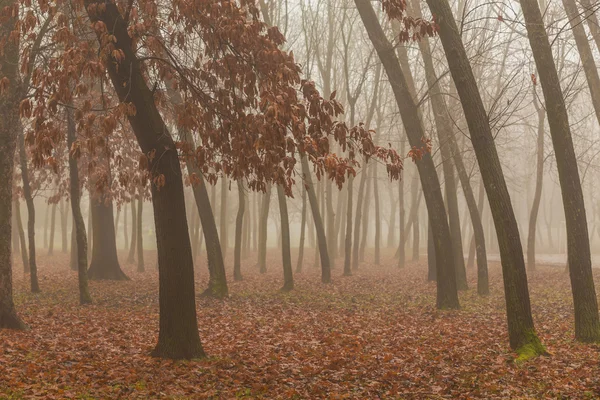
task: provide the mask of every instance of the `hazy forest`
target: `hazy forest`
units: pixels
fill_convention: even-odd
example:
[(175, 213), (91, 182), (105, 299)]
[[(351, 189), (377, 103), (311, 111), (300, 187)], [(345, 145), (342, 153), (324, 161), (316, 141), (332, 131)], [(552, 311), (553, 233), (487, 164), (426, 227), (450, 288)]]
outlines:
[(600, 399), (600, 317), (595, 286), (600, 285), (600, 171), (600, 3), (587, 0), (0, 0), (0, 399), (273, 399)]

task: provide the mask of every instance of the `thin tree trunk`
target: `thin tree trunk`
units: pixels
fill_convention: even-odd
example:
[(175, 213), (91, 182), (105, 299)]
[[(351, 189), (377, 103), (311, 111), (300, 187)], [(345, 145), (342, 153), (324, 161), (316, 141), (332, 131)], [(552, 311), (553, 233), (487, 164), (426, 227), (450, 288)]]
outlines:
[(365, 163), (362, 169), (360, 182), (358, 190), (357, 202), (356, 211), (356, 217), (354, 223), (354, 233), (352, 255), (352, 269), (357, 271), (359, 264), (359, 256), (360, 238), (362, 218), (363, 206), (363, 202), (365, 197), (366, 185), (368, 170), (368, 165), (369, 164)]
[(127, 254), (129, 251), (129, 244), (128, 223), (128, 216), (129, 214), (126, 208), (123, 211), (124, 218), (123, 229), (123, 235), (124, 249)]
[(48, 246), (48, 255), (51, 256), (53, 255), (54, 247), (55, 230), (56, 222), (56, 213), (57, 205), (58, 204), (54, 203), (52, 205), (50, 221), (50, 226), (49, 228), (50, 230)]
[(294, 286), (291, 253), (290, 230), (289, 225), (287, 203), (285, 192), (281, 185), (277, 185), (277, 191), (281, 223), (282, 255), (284, 278), (284, 284), (281, 290), (285, 292), (293, 290)]
[(427, 246), (428, 258), (428, 281), (437, 281), (436, 266), (436, 261), (435, 246), (434, 241), (431, 221), (428, 220), (428, 242)]
[(259, 270), (261, 274), (267, 272), (266, 262), (267, 244), (267, 234), (268, 216), (270, 203), (271, 191), (271, 185), (269, 184), (261, 202), (261, 210), (259, 218), (259, 229), (258, 258)]
[(68, 218), (69, 214), (68, 210), (68, 206), (62, 198), (60, 203), (61, 217), (61, 225), (62, 247), (62, 252), (67, 254), (68, 248)]
[(363, 222), (361, 225), (361, 233), (359, 255), (359, 261), (363, 262), (365, 258), (365, 252), (368, 239), (369, 217), (370, 209), (371, 191), (371, 187), (373, 180), (373, 166), (369, 165), (366, 172), (368, 175), (366, 185), (365, 193), (366, 197), (363, 203), (363, 208), (362, 212), (363, 218)]
[(228, 187), (227, 180), (224, 176), (221, 179), (221, 190), (220, 219), (220, 228), (219, 235), (222, 255), (225, 260), (228, 248), (228, 234), (227, 230), (228, 226), (227, 209), (227, 199)]
[(145, 272), (144, 252), (143, 239), (143, 205), (144, 201), (142, 193), (140, 187), (140, 192), (138, 197), (137, 220), (137, 272)]
[(15, 201), (15, 208), (17, 225), (19, 236), (20, 241), (21, 257), (23, 265), (24, 270), (24, 274), (30, 274), (30, 266), (28, 253), (24, 229), (21, 216), (20, 206), (20, 202), (17, 198)]
[[(406, 251), (405, 253), (406, 233), (404, 225), (405, 223), (404, 190), (404, 185), (405, 171), (402, 171), (398, 189), (399, 193), (399, 226), (400, 230), (399, 235), (398, 260), (399, 258), (398, 265), (399, 268), (405, 268)], [(401, 154), (404, 154), (404, 142), (402, 142), (401, 147)]]
[(238, 192), (238, 210), (236, 218), (235, 243), (234, 252), (234, 280), (239, 281), (243, 279), (241, 271), (241, 256), (242, 238), (242, 234), (244, 219), (245, 203), (244, 188), (242, 180), (238, 178), (237, 182)]
[[(568, 264), (575, 310), (575, 339), (586, 342), (595, 342), (600, 340), (600, 321), (592, 271), (590, 245), (584, 200), (568, 117), (560, 82), (553, 58), (552, 51), (537, 0), (520, 0), (530, 43), (540, 79), (544, 96), (563, 200), (566, 225)], [(600, 93), (595, 93), (600, 83), (595, 66), (589, 66), (584, 69), (593, 69), (594, 81), (591, 88), (594, 107), (598, 107), (597, 115), (600, 122)], [(574, 31), (578, 47), (585, 40)], [(584, 61), (589, 63), (594, 61), (588, 53), (589, 59)], [(565, 6), (573, 5), (567, 0)], [(582, 53), (582, 58), (587, 57)], [(576, 6), (574, 13), (577, 14)]]
[(319, 210), (317, 198), (314, 188), (307, 159), (306, 156), (301, 156), (302, 171), (304, 176), (304, 183), (307, 189), (307, 193), (311, 208), (316, 231), (317, 241), (321, 264), (321, 272), (322, 270), (321, 281), (324, 283), (331, 283), (331, 268), (325, 233), (325, 231)]
[(128, 263), (135, 263), (135, 258), (137, 247), (137, 214), (135, 202), (135, 196), (132, 196), (130, 201), (131, 213), (131, 222), (132, 220), (131, 227), (132, 227), (131, 232), (131, 238), (129, 250)]
[(347, 183), (347, 187), (348, 193), (347, 192), (346, 223), (345, 248), (344, 270), (343, 275), (346, 276), (351, 276), (352, 272), (352, 230), (353, 226), (352, 222), (353, 206), (353, 185), (354, 177), (351, 175)]
[(535, 264), (536, 244), (537, 219), (541, 201), (543, 181), (544, 154), (544, 130), (545, 114), (544, 109), (540, 107), (534, 85), (533, 96), (533, 100), (536, 110), (538, 118), (536, 157), (536, 175), (535, 190), (533, 202), (531, 209), (529, 221), (527, 252), (527, 267), (529, 271), (534, 271), (536, 266)]
[[(69, 172), (70, 184), (69, 188), (70, 194), (71, 210), (73, 217), (73, 231), (75, 234), (75, 243), (72, 243), (72, 248), (75, 247), (76, 251), (76, 257), (74, 257), (72, 252), (72, 261), (76, 261), (78, 275), (79, 299), (81, 305), (91, 303), (92, 299), (88, 289), (87, 262), (87, 244), (86, 229), (80, 205), (81, 199), (81, 188), (79, 178), (78, 163), (69, 150)], [(66, 108), (68, 149), (71, 149), (76, 140), (76, 128), (72, 108)]]
[(380, 204), (378, 182), (378, 173), (377, 162), (372, 165), (374, 170), (373, 175), (373, 183), (375, 206), (375, 243), (374, 241), (375, 250), (374, 261), (376, 265), (380, 265), (380, 259), (381, 237), (381, 219)]
[(300, 233), (299, 250), (296, 268), (296, 273), (302, 273), (304, 253), (306, 230), (307, 220), (307, 193), (305, 185), (302, 185), (302, 207), (301, 222)]

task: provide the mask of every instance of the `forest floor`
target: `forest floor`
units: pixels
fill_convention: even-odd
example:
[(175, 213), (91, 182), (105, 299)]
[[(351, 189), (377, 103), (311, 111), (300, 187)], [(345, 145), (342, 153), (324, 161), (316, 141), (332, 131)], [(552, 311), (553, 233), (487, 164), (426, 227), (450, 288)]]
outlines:
[[(435, 284), (426, 281), (426, 266), (416, 262), (399, 271), (391, 257), (384, 258), (381, 266), (364, 263), (352, 277), (343, 278), (339, 259), (332, 285), (321, 285), (319, 269), (313, 267), (310, 253), (304, 273), (295, 275), (296, 289), (288, 294), (279, 293), (282, 277), (280, 257), (273, 250), (267, 275), (258, 274), (252, 254), (243, 265), (244, 282), (230, 282), (230, 298), (224, 301), (197, 299), (198, 328), (208, 359), (176, 362), (151, 358), (149, 354), (158, 339), (158, 275), (150, 260), (147, 273), (137, 273), (132, 265), (123, 265), (131, 282), (91, 282), (92, 306), (79, 306), (76, 273), (68, 269), (68, 256), (40, 257), (39, 271), (42, 294), (30, 294), (18, 261), (15, 270), (15, 297), (19, 314), (31, 329), (23, 332), (0, 330), (0, 398), (91, 399), (206, 398), (225, 399), (246, 398), (475, 399), (600, 398), (600, 346), (575, 343), (569, 279), (563, 268), (541, 267), (529, 277), (533, 312), (537, 330), (551, 355), (516, 365), (508, 344), (500, 265), (490, 264), (491, 295), (486, 299), (476, 296), (475, 271), (469, 271), (470, 290), (460, 294), (461, 311), (436, 311), (435, 306)], [(198, 263), (196, 292), (200, 293), (206, 284), (206, 264)], [(596, 286), (600, 287), (600, 270), (595, 270)]]

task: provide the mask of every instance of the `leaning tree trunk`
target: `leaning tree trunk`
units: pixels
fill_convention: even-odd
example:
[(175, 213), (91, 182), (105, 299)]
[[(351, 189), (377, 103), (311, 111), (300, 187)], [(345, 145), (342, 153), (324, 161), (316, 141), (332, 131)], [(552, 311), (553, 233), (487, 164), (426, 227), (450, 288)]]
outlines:
[(371, 192), (371, 186), (373, 179), (372, 173), (373, 169), (372, 165), (370, 166), (366, 166), (366, 173), (368, 174), (367, 178), (365, 194), (366, 197), (363, 203), (362, 217), (363, 221), (361, 225), (361, 232), (359, 252), (359, 261), (363, 262), (365, 258), (365, 254), (368, 236), (370, 205), (371, 196), (369, 195)]
[(544, 130), (545, 114), (544, 109), (540, 107), (534, 85), (533, 88), (533, 100), (536, 110), (538, 118), (537, 143), (536, 154), (536, 177), (534, 198), (530, 213), (527, 248), (527, 267), (529, 271), (535, 271), (535, 261), (537, 221), (541, 201), (543, 182), (544, 152)]
[[(75, 259), (78, 273), (78, 281), (80, 304), (88, 304), (92, 302), (88, 287), (87, 262), (87, 244), (86, 229), (80, 205), (81, 199), (81, 187), (79, 179), (78, 163), (69, 150), (69, 172), (70, 184), (69, 188), (71, 209), (73, 217), (73, 232), (75, 232), (75, 241), (72, 245), (72, 266)], [(66, 108), (67, 126), (67, 135), (68, 147), (70, 150), (76, 139), (76, 126), (73, 117), (73, 112), (71, 108)], [(76, 257), (73, 256), (73, 247), (76, 252)], [(110, 219), (112, 220), (112, 214)]]
[[(17, 315), (13, 300), (12, 275), (11, 233), (12, 225), (12, 207), (14, 164), (14, 157), (16, 149), (17, 132), (14, 128), (18, 119), (18, 97), (14, 90), (14, 85), (10, 85), (7, 91), (0, 95), (0, 153), (3, 157), (0, 157), (0, 185), (0, 328), (24, 329), (26, 327)], [(3, 48), (3, 53), (0, 57), (0, 75), (8, 78), (10, 82), (16, 82), (18, 74), (18, 45), (13, 41), (7, 41)], [(15, 28), (16, 18), (4, 18), (0, 27), (0, 39), (5, 40)]]
[[(404, 191), (404, 181), (405, 173), (406, 172), (402, 171), (399, 183), (399, 189), (398, 187), (399, 195), (399, 231), (398, 264), (398, 268), (405, 268), (406, 258), (405, 246), (406, 240), (406, 233), (404, 225), (405, 223)], [(402, 150), (401, 154), (404, 155), (404, 147), (402, 144)]]
[(302, 172), (304, 176), (304, 183), (306, 187), (308, 197), (315, 226), (317, 238), (318, 252), (320, 256), (321, 266), (321, 281), (324, 283), (331, 283), (331, 268), (325, 233), (317, 198), (312, 180), (308, 163), (305, 154), (301, 158)]
[(293, 290), (294, 286), (291, 253), (290, 231), (286, 196), (284, 189), (281, 185), (277, 185), (278, 204), (279, 204), (281, 224), (282, 251), (282, 255), (284, 278), (284, 284), (281, 291), (286, 292)]
[(23, 192), (27, 207), (28, 219), (27, 225), (29, 256), (30, 284), (32, 293), (39, 293), (40, 290), (37, 273), (36, 251), (35, 234), (35, 207), (29, 177), (24, 135), (20, 121), (19, 121), (17, 125), (20, 166), (21, 166), (21, 173), (23, 188)]
[[(457, 275), (457, 284), (459, 291), (468, 289), (464, 256), (458, 204), (457, 185), (455, 181), (454, 166), (456, 166), (475, 229), (478, 233), (478, 238), (483, 236), (483, 228), (477, 212), (474, 198), (466, 171), (464, 167), (461, 154), (457, 149), (452, 125), (444, 98), (439, 85), (439, 81), (436, 74), (428, 40), (420, 40), (419, 46), (423, 58), (426, 78), (430, 93), (430, 100), (434, 115), (434, 119), (439, 140), (443, 166), (445, 192), (449, 217), (449, 225), (451, 230)], [(481, 285), (478, 278), (478, 288), (481, 287), (480, 294), (487, 294), (488, 290), (487, 275), (487, 258), (485, 252), (485, 244), (478, 247), (478, 275), (481, 279)], [(419, 1), (413, 0), (412, 5), (417, 17), (422, 18)], [(405, 50), (402, 58), (408, 65), (408, 58)]]
[[(459, 308), (459, 303), (456, 284), (455, 266), (450, 231), (440, 185), (431, 155), (426, 152), (421, 159), (416, 161), (430, 218), (436, 224), (433, 231), (436, 253), (436, 266), (438, 280), (437, 289), (437, 308)], [(417, 148), (423, 146), (421, 141), (425, 134), (419, 114), (418, 108), (408, 89), (405, 77), (391, 43), (385, 35), (374, 10), (369, 0), (355, 0), (360, 15), (370, 38), (387, 73), (405, 128), (411, 146)]]
[[(107, 3), (94, 0), (85, 0), (84, 4), (92, 23), (103, 22), (106, 28), (106, 33), (97, 32), (99, 42), (103, 43), (106, 35), (113, 35), (117, 40), (113, 43), (115, 53), (119, 53), (120, 62), (109, 56), (106, 66), (114, 88), (121, 102), (130, 101), (137, 111), (134, 115), (127, 117), (143, 153), (147, 155), (156, 151), (156, 156), (150, 158), (148, 169), (152, 174), (164, 176), (164, 187), (151, 186), (156, 230), (159, 276), (159, 333), (158, 342), (152, 354), (159, 357), (178, 359), (184, 358), (189, 359), (205, 356), (199, 337), (196, 313), (194, 282), (194, 271), (191, 247), (186, 217), (183, 179), (177, 149), (165, 123), (155, 103), (152, 91), (148, 87), (127, 28), (127, 23), (121, 15), (115, 3)], [(100, 7), (105, 11), (100, 13)]]
[(138, 198), (137, 219), (137, 225), (136, 229), (137, 239), (137, 272), (144, 272), (145, 270), (144, 254), (143, 237), (143, 203), (144, 201), (142, 193), (142, 188), (139, 188), (140, 193)]
[(261, 203), (261, 207), (259, 219), (259, 232), (258, 255), (259, 272), (262, 274), (267, 272), (266, 262), (267, 248), (267, 234), (268, 216), (270, 204), (271, 192), (271, 185), (267, 185), (267, 189), (263, 196)]
[(16, 215), (17, 229), (19, 235), (19, 239), (21, 252), (21, 256), (23, 267), (24, 274), (30, 274), (30, 266), (26, 240), (21, 216), (20, 201), (16, 198), (14, 205)]
[(491, 130), (488, 117), (475, 80), (472, 70), (450, 7), (447, 0), (427, 0), (432, 13), (435, 17), (438, 24), (440, 37), (454, 82), (461, 83), (456, 85), (466, 118), (475, 152), (483, 179), (495, 224), (501, 255), (505, 292), (510, 345), (523, 357), (527, 357), (542, 354), (545, 350), (535, 331), (531, 311), (525, 266), (520, 238), (516, 220)]
[(238, 179), (237, 183), (238, 189), (238, 210), (236, 218), (235, 243), (234, 254), (234, 280), (238, 281), (242, 281), (241, 264), (242, 231), (243, 229), (245, 206), (244, 188), (242, 180)]
[(365, 162), (361, 171), (361, 177), (358, 190), (357, 202), (356, 211), (356, 216), (353, 229), (354, 229), (352, 255), (352, 269), (357, 270), (359, 266), (359, 248), (361, 228), (362, 219), (363, 203), (365, 197), (366, 185), (368, 170), (368, 164)]
[(305, 242), (307, 215), (307, 201), (306, 188), (303, 184), (302, 195), (302, 203), (301, 226), (299, 248), (299, 250), (296, 268), (296, 273), (300, 273), (302, 272), (304, 253)]
[(375, 210), (375, 238), (374, 242), (375, 250), (374, 261), (376, 265), (380, 264), (381, 233), (381, 218), (379, 192), (378, 186), (378, 182), (377, 163), (374, 163), (373, 166), (374, 170), (373, 175), (373, 186), (374, 190)]
[[(600, 322), (592, 272), (590, 245), (584, 200), (568, 117), (560, 82), (553, 58), (552, 50), (543, 22), (539, 6), (536, 0), (520, 0), (530, 43), (537, 68), (544, 96), (563, 200), (566, 224), (568, 263), (575, 309), (575, 335), (578, 340), (586, 342), (595, 342), (600, 340)], [(583, 38), (576, 34), (576, 41), (582, 42)], [(600, 99), (593, 99), (594, 106), (600, 106), (596, 104)], [(594, 64), (593, 68), (597, 79), (597, 72)]]

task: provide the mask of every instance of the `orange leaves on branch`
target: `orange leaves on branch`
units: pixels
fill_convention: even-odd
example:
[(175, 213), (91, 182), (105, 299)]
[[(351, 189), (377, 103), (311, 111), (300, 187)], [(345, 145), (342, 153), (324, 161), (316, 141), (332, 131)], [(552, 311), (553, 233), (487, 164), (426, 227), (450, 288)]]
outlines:
[(432, 147), (430, 138), (425, 138), (425, 137), (421, 139), (423, 145), (419, 147), (413, 145), (410, 151), (409, 149), (408, 156), (414, 161), (412, 162), (416, 162), (422, 159), (425, 154), (429, 154), (431, 151)]

